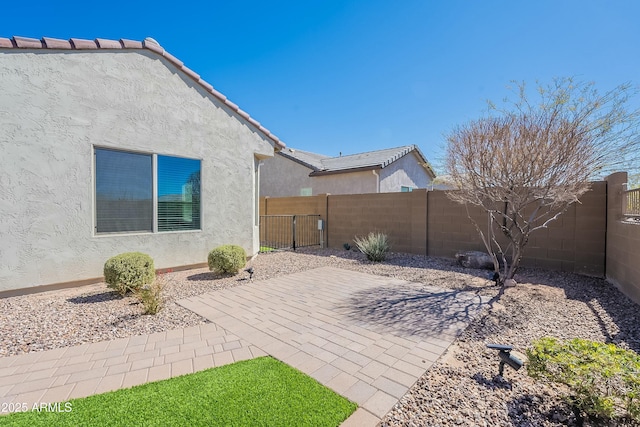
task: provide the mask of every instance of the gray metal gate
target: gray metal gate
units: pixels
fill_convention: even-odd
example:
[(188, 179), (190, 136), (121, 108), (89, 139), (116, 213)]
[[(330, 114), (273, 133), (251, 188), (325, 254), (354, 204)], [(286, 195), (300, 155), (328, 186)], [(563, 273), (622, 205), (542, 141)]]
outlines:
[(263, 252), (279, 249), (291, 249), (295, 250), (297, 247), (318, 246), (322, 244), (322, 231), (319, 226), (320, 215), (264, 215), (260, 217), (260, 251)]

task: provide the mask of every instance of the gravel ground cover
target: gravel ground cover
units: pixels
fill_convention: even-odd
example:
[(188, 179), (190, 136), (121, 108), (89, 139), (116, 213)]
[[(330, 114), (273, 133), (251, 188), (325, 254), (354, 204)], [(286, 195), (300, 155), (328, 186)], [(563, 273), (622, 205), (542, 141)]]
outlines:
[[(547, 335), (565, 339), (577, 337), (615, 343), (640, 353), (640, 308), (604, 280), (571, 274), (523, 268), (516, 277), (519, 286), (508, 289), (467, 328), (439, 361), (424, 375), (383, 420), (384, 426), (554, 426), (577, 425), (570, 409), (561, 399), (562, 388), (547, 386), (528, 377), (524, 368), (517, 372), (506, 367), (504, 379), (497, 376), (498, 360), (495, 351), (486, 349), (486, 343), (508, 343), (523, 353), (533, 340)], [(181, 298), (247, 283), (248, 274), (243, 272), (233, 277), (217, 276), (205, 269), (165, 273), (165, 307), (155, 316), (141, 315), (142, 309), (134, 297), (120, 298), (103, 284), (0, 299), (0, 357), (161, 331), (200, 324), (207, 321), (174, 303)], [(253, 280), (262, 280), (324, 266), (329, 266), (386, 276), (457, 290), (465, 290), (492, 297), (498, 295), (498, 289), (488, 280), (486, 271), (464, 269), (451, 260), (404, 254), (392, 253), (385, 262), (378, 264), (368, 262), (363, 255), (354, 251), (305, 249), (294, 252), (276, 252), (260, 255), (248, 263), (255, 271)], [(614, 425), (634, 425), (618, 420)]]

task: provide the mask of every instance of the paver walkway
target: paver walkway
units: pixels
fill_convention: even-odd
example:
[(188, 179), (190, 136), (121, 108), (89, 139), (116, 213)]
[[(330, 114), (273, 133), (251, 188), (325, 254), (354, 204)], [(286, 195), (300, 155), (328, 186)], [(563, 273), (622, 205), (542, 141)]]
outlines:
[(267, 354), (214, 324), (210, 323), (187, 328), (100, 342), (0, 358), (0, 403), (7, 411), (17, 407), (31, 409), (34, 403), (47, 403), (60, 402), (178, 376)]
[(213, 292), (181, 300), (179, 304), (199, 314), (273, 356), (311, 376), (331, 389), (357, 403), (360, 407), (344, 425), (364, 426), (376, 424), (441, 355), (486, 301), (472, 293), (451, 291), (391, 278), (326, 267), (255, 283), (218, 292)]
[(269, 354), (295, 367), (358, 404), (360, 408), (342, 425), (375, 426), (380, 420), (445, 350), (486, 301), (474, 294), (441, 289), (390, 278), (331, 268), (322, 268), (192, 297), (179, 301), (181, 305), (205, 317), (213, 323), (188, 328), (15, 356), (0, 358), (0, 404), (9, 403), (31, 406), (35, 403), (54, 403), (185, 374), (229, 363)]

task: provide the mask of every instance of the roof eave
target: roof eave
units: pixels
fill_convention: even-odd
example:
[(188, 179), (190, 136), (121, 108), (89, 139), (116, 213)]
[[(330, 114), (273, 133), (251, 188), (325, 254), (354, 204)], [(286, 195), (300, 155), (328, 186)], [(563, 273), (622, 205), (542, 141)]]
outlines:
[(360, 172), (365, 171), (382, 169), (381, 165), (372, 165), (370, 166), (359, 167), (353, 168), (342, 169), (326, 170), (318, 170), (313, 172), (309, 174), (310, 177), (317, 176), (322, 176), (340, 174), (347, 173)]
[(430, 175), (431, 179), (435, 179), (436, 175), (432, 168), (430, 164), (426, 159), (420, 149), (416, 145), (412, 145), (413, 148), (407, 152), (407, 154), (412, 151), (415, 151), (421, 161), (420, 164), (427, 172)]
[(310, 164), (299, 159), (288, 154), (283, 151), (279, 151), (278, 154), (286, 158), (299, 164), (312, 170), (312, 171), (316, 171), (320, 169)]

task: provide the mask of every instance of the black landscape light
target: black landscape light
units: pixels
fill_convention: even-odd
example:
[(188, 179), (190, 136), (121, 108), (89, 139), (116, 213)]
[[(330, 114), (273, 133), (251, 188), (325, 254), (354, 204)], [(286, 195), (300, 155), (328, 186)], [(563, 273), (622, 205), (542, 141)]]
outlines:
[(245, 269), (245, 272), (249, 273), (249, 280), (252, 281), (252, 277), (254, 273), (254, 271), (253, 267), (248, 267), (250, 268)]
[(523, 366), (524, 362), (515, 356), (510, 353), (513, 349), (513, 346), (508, 345), (496, 344), (486, 344), (487, 348), (491, 349), (498, 350), (498, 355), (500, 359), (499, 370), (498, 375), (503, 376), (504, 369), (504, 365), (507, 364), (515, 370), (519, 370)]

